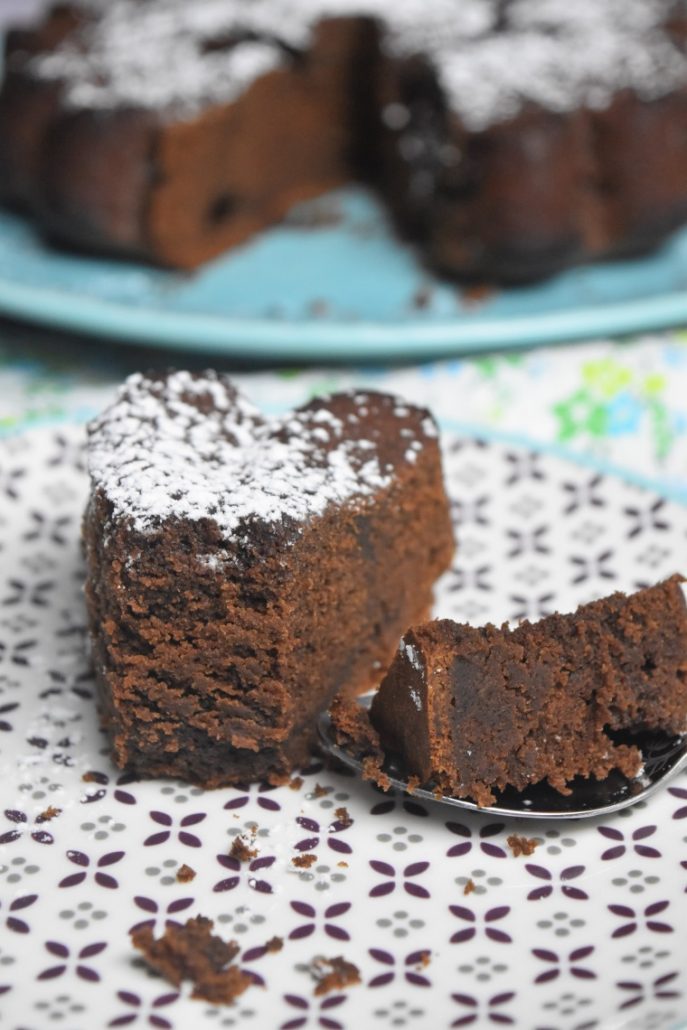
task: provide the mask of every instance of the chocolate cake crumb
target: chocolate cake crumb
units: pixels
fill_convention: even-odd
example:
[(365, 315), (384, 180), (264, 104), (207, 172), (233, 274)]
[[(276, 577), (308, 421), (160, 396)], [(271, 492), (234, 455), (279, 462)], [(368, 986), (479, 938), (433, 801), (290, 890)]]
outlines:
[(324, 786), (318, 783), (316, 783), (315, 787), (312, 793), (314, 799), (318, 799), (324, 797), (333, 791), (333, 787), (328, 786)]
[(192, 881), (196, 875), (196, 871), (191, 867), (186, 864), (182, 864), (177, 870), (176, 875), (176, 880), (181, 883), (186, 883)]
[(324, 317), (329, 313), (330, 307), (329, 303), (325, 300), (321, 299), (314, 299), (309, 306), (309, 313), (311, 317)]
[(468, 895), (476, 890), (476, 886), (474, 881), (469, 877), (464, 886), (463, 893), (464, 895)]
[(389, 776), (382, 771), (380, 759), (370, 756), (362, 760), (362, 779), (371, 781), (377, 785), (381, 790), (386, 791), (390, 790), (392, 785)]
[(475, 284), (462, 289), (459, 295), (462, 303), (464, 307), (473, 308), (480, 306), (488, 301), (496, 292), (493, 287), (486, 284)]
[(131, 932), (132, 945), (142, 952), (148, 965), (159, 973), (170, 983), (178, 988), (185, 979), (193, 982), (192, 997), (206, 1000), (218, 1004), (230, 1004), (252, 983), (250, 976), (231, 963), (241, 950), (235, 941), (226, 942), (211, 933), (214, 921), (202, 916), (187, 919), (186, 925), (168, 924), (162, 937), (156, 940), (151, 925), (143, 926)]
[(407, 781), (406, 788), (406, 792), (411, 795), (421, 786), (421, 782), (419, 776), (411, 775)]
[(97, 774), (92, 771), (88, 771), (83, 773), (81, 778), (83, 782), (89, 783), (94, 782), (100, 782), (100, 779)]
[(289, 212), (285, 219), (285, 225), (308, 229), (329, 228), (340, 224), (343, 220), (343, 211), (340, 204), (334, 202), (330, 203), (310, 203), (296, 207)]
[(337, 866), (341, 868), (348, 868), (348, 864), (347, 862), (342, 860), (337, 863)]
[(416, 968), (426, 968), (430, 964), (431, 960), (431, 952), (428, 950), (422, 950), (418, 956), (418, 959), (416, 964)]
[(268, 940), (265, 945), (265, 948), (268, 953), (277, 953), (283, 949), (283, 938), (275, 936)]
[(417, 310), (425, 310), (430, 306), (433, 296), (433, 290), (430, 286), (426, 285), (416, 290), (412, 298), (412, 307)]
[(513, 834), (507, 837), (507, 843), (511, 850), (514, 857), (520, 857), (521, 855), (528, 856), (532, 855), (540, 842), (535, 838), (527, 838), (518, 834)]
[(241, 970), (235, 965), (220, 973), (210, 973), (205, 977), (197, 981), (190, 997), (209, 1002), (213, 1004), (232, 1004), (238, 996), (242, 994), (253, 981), (249, 975)]
[(230, 857), (237, 859), (240, 862), (248, 862), (257, 857), (258, 853), (257, 849), (250, 846), (246, 839), (241, 835), (237, 835), (233, 840), (229, 853)]
[(293, 857), (291, 860), (292, 864), (298, 868), (305, 869), (309, 869), (317, 860), (317, 856), (314, 854), (301, 854)]
[(289, 781), (288, 785), (291, 789), (295, 791), (300, 790), (304, 782), (302, 777), (298, 776), (293, 778)]
[(319, 956), (311, 964), (311, 973), (317, 981), (314, 993), (317, 997), (335, 990), (339, 990), (361, 983), (360, 973), (357, 967), (340, 956), (329, 959)]
[(343, 748), (364, 757), (383, 758), (379, 742), (379, 736), (369, 719), (367, 711), (354, 699), (338, 695), (332, 702), (329, 711), (332, 729), (336, 743)]
[(62, 813), (63, 810), (50, 805), (41, 814), (37, 816), (36, 821), (38, 823), (48, 822), (57, 817)]
[(342, 806), (335, 810), (335, 814), (338, 821), (343, 829), (350, 827), (353, 823), (353, 820), (346, 807)]

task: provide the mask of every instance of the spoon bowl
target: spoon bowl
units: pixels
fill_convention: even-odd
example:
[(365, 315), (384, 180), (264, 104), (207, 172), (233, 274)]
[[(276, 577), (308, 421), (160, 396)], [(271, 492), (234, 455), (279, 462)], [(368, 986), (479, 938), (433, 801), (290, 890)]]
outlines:
[[(687, 767), (687, 735), (672, 736), (656, 732), (647, 732), (624, 738), (621, 742), (634, 744), (640, 749), (644, 762), (641, 774), (632, 780), (616, 770), (603, 780), (579, 777), (571, 781), (569, 794), (563, 795), (545, 782), (534, 784), (521, 791), (509, 788), (497, 794), (497, 801), (486, 809), (466, 799), (436, 793), (428, 786), (409, 789), (409, 776), (395, 756), (388, 755), (382, 769), (389, 779), (392, 787), (410, 794), (414, 797), (444, 804), (458, 808), (516, 819), (559, 820), (579, 820), (608, 815), (647, 799)], [(325, 711), (319, 719), (318, 727), (321, 744), (327, 753), (362, 776), (362, 760), (336, 743), (329, 714)], [(359, 699), (359, 703), (367, 709), (371, 705), (372, 694)]]

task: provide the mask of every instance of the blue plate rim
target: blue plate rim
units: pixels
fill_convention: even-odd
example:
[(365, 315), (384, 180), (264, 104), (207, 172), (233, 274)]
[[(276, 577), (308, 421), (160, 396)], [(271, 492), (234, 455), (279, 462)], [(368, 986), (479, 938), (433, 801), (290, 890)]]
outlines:
[(127, 344), (200, 351), (261, 359), (343, 361), (443, 357), (498, 348), (505, 349), (670, 328), (687, 321), (687, 290), (617, 303), (586, 305), (574, 311), (569, 310), (459, 324), (453, 321), (426, 323), (349, 321), (335, 324), (312, 320), (294, 321), (258, 318), (235, 318), (192, 312), (166, 311), (162, 308), (149, 309), (38, 287), (31, 287), (0, 280), (0, 313), (35, 324), (117, 340)]

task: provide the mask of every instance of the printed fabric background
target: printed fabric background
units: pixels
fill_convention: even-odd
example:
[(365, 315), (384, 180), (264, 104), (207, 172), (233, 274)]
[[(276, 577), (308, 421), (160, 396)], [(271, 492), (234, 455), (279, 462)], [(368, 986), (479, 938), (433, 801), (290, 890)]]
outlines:
[[(431, 408), (444, 427), (473, 435), (486, 434), (561, 453), (580, 461), (614, 469), (687, 501), (687, 332), (678, 331), (616, 343), (608, 341), (395, 368), (331, 369), (242, 374), (235, 371), (235, 379), (263, 410), (276, 413), (306, 400), (313, 394), (361, 385), (395, 392)], [(0, 345), (0, 433), (7, 435), (41, 424), (85, 421), (105, 404), (126, 372), (148, 365), (151, 352), (105, 347), (33, 346), (29, 330), (24, 356), (17, 357), (18, 347)], [(189, 357), (190, 365), (202, 366), (204, 361)]]

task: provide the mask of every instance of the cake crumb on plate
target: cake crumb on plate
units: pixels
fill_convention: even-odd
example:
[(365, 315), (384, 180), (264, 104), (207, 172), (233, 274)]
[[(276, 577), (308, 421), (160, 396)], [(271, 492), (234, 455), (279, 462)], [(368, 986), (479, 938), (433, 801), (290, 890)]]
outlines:
[(515, 834), (511, 834), (507, 839), (507, 843), (511, 850), (514, 857), (520, 857), (521, 855), (528, 856), (532, 855), (540, 842), (537, 838), (527, 838), (523, 836)]
[(251, 977), (231, 963), (241, 950), (235, 941), (226, 942), (211, 933), (214, 922), (203, 915), (188, 919), (184, 925), (168, 923), (162, 937), (155, 939), (151, 925), (142, 926), (130, 932), (133, 945), (142, 952), (148, 965), (163, 976), (167, 981), (178, 988), (185, 979), (193, 983), (192, 997), (220, 1004), (230, 1004), (252, 983)]
[(342, 957), (326, 958), (319, 956), (311, 962), (311, 971), (317, 982), (314, 993), (317, 997), (335, 990), (339, 990), (361, 983), (360, 972), (356, 966)]

